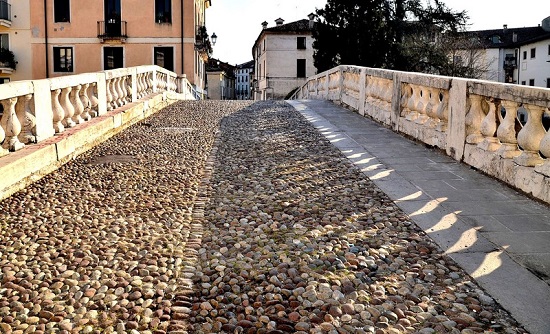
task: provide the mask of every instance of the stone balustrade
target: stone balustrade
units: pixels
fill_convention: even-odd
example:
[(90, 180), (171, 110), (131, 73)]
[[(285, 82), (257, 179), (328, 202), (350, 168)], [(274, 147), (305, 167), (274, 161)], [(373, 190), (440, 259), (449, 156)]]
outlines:
[(151, 93), (164, 92), (173, 92), (184, 93), (186, 98), (192, 98), (192, 88), (185, 77), (178, 78), (176, 74), (165, 70), (157, 66), (139, 66), (92, 73), (59, 77), (50, 79), (13, 82), (0, 86), (0, 103), (2, 107), (0, 122), (0, 156), (16, 151), (30, 144), (39, 142), (92, 119), (105, 113), (141, 99)]
[(454, 159), (464, 162), (537, 198), (550, 203), (550, 97), (550, 89), (530, 87), (492, 82), (351, 66), (340, 66), (310, 78), (294, 95), (293, 99), (326, 99), (342, 104), (391, 128), (426, 144), (443, 150)]
[(179, 77), (174, 73), (157, 66), (139, 66), (84, 74), (66, 76), (40, 80), (10, 82), (0, 86), (0, 197), (2, 198), (25, 186), (27, 179), (38, 178), (44, 170), (65, 162), (71, 157), (88, 149), (98, 141), (102, 140), (150, 114), (152, 108), (156, 109), (166, 106), (167, 100), (174, 101), (178, 99), (195, 99), (194, 89), (184, 76)]

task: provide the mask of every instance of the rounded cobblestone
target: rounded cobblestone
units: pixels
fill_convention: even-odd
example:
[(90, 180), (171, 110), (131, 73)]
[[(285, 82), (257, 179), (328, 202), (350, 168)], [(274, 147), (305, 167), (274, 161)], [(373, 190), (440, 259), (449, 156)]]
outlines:
[(524, 333), (509, 316), (439, 249), (407, 216), (288, 104), (277, 102), (184, 101), (170, 107), (133, 126), (27, 188), (0, 202), (0, 330), (5, 333), (318, 333), (474, 333), (485, 332)]

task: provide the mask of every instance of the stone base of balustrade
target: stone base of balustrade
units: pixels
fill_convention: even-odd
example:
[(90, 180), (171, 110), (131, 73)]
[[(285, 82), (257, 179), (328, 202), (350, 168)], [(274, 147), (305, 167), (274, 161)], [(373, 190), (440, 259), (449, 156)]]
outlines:
[[(539, 165), (536, 168), (518, 165), (512, 158), (502, 158), (498, 152), (489, 152), (480, 148), (476, 145), (466, 143), (463, 162), (475, 168), (480, 171), (498, 179), (511, 186), (546, 203), (550, 203), (550, 194), (547, 190), (550, 185), (550, 164), (548, 167), (547, 174), (538, 171)], [(543, 165), (540, 165), (542, 171)]]
[(414, 138), (431, 146), (437, 147), (444, 150), (446, 149), (447, 136), (446, 133), (438, 131), (434, 128), (425, 126), (418, 124), (414, 121), (410, 121), (403, 117), (400, 117), (399, 122), (399, 131), (408, 135)]
[(0, 159), (0, 200), (7, 197), (41, 178), (77, 156), (111, 137), (131, 125), (151, 115), (181, 98), (177, 93), (150, 94), (146, 99), (131, 103), (72, 128), (67, 129), (62, 133), (33, 145), (28, 145), (18, 151), (10, 153)]
[(347, 107), (352, 109), (357, 112), (359, 109), (359, 101), (358, 97), (351, 95), (343, 95), (342, 98), (342, 103), (347, 106)]

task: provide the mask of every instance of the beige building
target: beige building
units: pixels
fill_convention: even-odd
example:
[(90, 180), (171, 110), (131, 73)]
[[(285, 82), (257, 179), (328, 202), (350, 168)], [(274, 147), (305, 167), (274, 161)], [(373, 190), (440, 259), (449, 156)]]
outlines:
[(29, 42), (31, 38), (29, 2), (20, 0), (0, 0), (0, 83), (4, 83), (17, 80), (30, 79), (32, 76), (32, 66), (30, 65), (32, 61), (31, 45)]
[(69, 0), (17, 0), (18, 6), (27, 6), (24, 15), (30, 16), (27, 25), (30, 29), (26, 41), (30, 41), (32, 59), (19, 60), (17, 71), (29, 72), (26, 79), (37, 79), (141, 65), (155, 64), (180, 74), (186, 74), (189, 81), (201, 92), (205, 88), (205, 59), (207, 59), (210, 43), (205, 27), (205, 11), (211, 4), (211, 0), (107, 0), (91, 1)]
[(263, 28), (252, 49), (255, 65), (255, 77), (253, 81), (254, 100), (283, 99), (290, 92), (304, 83), (307, 77), (314, 75), (316, 71), (313, 62), (313, 40), (312, 33), (314, 25), (314, 14), (309, 14), (311, 18), (285, 24), (283, 18), (275, 20), (276, 26), (268, 28), (266, 22), (262, 23)]
[(234, 75), (236, 67), (234, 66), (214, 58), (210, 58), (206, 66), (208, 99), (219, 100), (231, 100), (236, 99), (235, 90), (235, 75)]

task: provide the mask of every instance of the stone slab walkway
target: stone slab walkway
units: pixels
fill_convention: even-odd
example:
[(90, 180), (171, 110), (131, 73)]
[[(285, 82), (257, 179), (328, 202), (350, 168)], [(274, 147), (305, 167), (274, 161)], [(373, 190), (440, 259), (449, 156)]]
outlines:
[(351, 111), (326, 101), (309, 100), (305, 101), (288, 101), (300, 112), (334, 145), (370, 178), (440, 246), (442, 250), (461, 265), (487, 291), (532, 333), (550, 333), (550, 287), (550, 207), (534, 201), (493, 179), (483, 175), (435, 150), (409, 140), (378, 124)]

